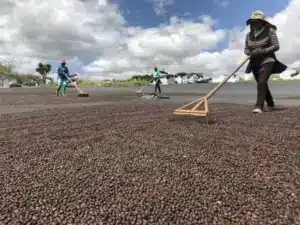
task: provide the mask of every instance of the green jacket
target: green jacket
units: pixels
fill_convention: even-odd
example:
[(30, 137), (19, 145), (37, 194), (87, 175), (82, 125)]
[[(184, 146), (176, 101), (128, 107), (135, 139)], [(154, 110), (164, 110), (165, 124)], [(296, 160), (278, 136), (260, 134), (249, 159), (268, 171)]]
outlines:
[(153, 77), (156, 78), (160, 78), (161, 74), (159, 71), (154, 71), (153, 73)]

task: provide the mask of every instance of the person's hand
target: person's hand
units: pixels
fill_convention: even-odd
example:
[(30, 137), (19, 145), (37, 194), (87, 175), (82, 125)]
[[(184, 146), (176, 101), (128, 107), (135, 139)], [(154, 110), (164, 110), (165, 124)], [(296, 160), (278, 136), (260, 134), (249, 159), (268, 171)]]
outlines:
[(251, 57), (259, 56), (263, 54), (264, 54), (264, 50), (260, 48), (256, 48), (258, 49), (254, 49), (251, 53)]

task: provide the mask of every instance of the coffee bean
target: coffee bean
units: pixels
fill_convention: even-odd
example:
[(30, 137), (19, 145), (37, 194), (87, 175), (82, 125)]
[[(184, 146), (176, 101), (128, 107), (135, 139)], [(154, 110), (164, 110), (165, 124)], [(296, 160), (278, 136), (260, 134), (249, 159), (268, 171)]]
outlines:
[(187, 224), (266, 224), (299, 224), (300, 208), (299, 200), (300, 190), (300, 138), (300, 114), (298, 107), (290, 107), (285, 110), (253, 115), (249, 106), (235, 106), (228, 104), (215, 104), (210, 106), (215, 120), (215, 124), (200, 123), (192, 118), (170, 120), (173, 111), (179, 105), (125, 104), (39, 111), (5, 116), (0, 121), (0, 141), (4, 143), (0, 150), (0, 224), (147, 224)]

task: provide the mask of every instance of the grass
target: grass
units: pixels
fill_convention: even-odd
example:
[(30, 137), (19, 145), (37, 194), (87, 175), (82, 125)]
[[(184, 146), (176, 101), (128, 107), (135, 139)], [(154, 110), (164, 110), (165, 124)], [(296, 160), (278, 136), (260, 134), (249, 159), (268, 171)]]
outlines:
[(121, 87), (138, 86), (142, 86), (146, 85), (149, 81), (144, 79), (129, 79), (131, 80), (116, 81), (112, 82), (102, 81), (92, 81), (84, 80), (79, 83), (80, 86), (84, 87)]
[(50, 87), (56, 86), (59, 84), (56, 82), (51, 82), (46, 85), (48, 86), (52, 86)]
[[(141, 86), (145, 86), (149, 81), (141, 79), (130, 79), (132, 80), (117, 81), (113, 82), (101, 81), (97, 81), (83, 80), (78, 83), (79, 86), (82, 87), (120, 87)], [(58, 85), (57, 82), (52, 82), (54, 83), (49, 83), (48, 86), (56, 86)]]

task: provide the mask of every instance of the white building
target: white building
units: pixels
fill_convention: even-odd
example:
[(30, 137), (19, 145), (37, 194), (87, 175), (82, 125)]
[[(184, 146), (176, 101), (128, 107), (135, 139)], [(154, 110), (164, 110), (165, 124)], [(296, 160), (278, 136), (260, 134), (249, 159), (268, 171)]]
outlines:
[[(167, 78), (163, 78), (159, 79), (161, 80), (161, 85), (168, 85), (169, 83)], [(155, 81), (154, 82), (153, 80), (152, 85), (155, 85)]]
[(187, 83), (191, 84), (192, 83), (197, 83), (195, 82), (199, 80), (197, 79), (199, 79), (197, 75), (193, 75), (188, 78), (187, 79)]
[[(228, 76), (222, 75), (221, 76), (213, 78), (212, 79), (212, 83), (219, 83), (226, 79)], [(236, 83), (240, 81), (240, 77), (238, 76), (233, 77), (235, 76), (231, 77), (227, 82), (232, 83)]]
[(8, 87), (12, 84), (16, 84), (17, 82), (18, 81), (14, 79), (10, 79), (6, 78), (5, 79), (1, 79), (0, 82), (0, 86), (3, 87), (7, 88)]

